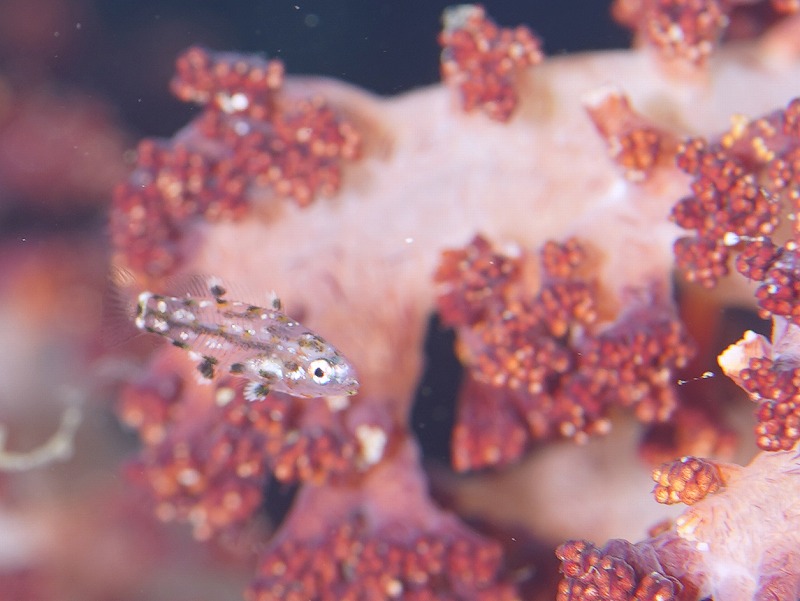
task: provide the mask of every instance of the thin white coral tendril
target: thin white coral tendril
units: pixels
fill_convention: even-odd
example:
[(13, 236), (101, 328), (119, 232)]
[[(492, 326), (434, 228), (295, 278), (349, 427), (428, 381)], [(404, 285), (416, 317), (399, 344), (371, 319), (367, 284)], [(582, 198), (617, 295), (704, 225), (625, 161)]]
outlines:
[(76, 432), (82, 420), (82, 412), (77, 404), (71, 404), (63, 411), (57, 431), (41, 445), (29, 451), (19, 452), (6, 450), (7, 428), (0, 424), (0, 470), (12, 472), (26, 471), (44, 466), (57, 461), (65, 461), (72, 457), (74, 449), (74, 441)]

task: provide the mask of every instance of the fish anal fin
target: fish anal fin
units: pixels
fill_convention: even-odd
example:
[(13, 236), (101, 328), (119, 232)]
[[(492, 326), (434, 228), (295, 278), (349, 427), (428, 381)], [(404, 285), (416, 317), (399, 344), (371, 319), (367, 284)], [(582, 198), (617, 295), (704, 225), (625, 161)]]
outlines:
[(218, 372), (218, 362), (216, 358), (205, 354), (198, 363), (197, 368), (203, 378), (210, 380), (214, 379)]
[(261, 382), (255, 381), (249, 381), (245, 386), (243, 390), (243, 396), (246, 401), (251, 402), (260, 401), (265, 399), (269, 392), (269, 389), (267, 385)]

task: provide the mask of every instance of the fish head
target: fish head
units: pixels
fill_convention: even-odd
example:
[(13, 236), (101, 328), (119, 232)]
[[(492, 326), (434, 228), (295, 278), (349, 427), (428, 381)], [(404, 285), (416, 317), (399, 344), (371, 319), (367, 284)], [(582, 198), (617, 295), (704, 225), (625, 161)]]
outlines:
[(356, 394), (359, 385), (355, 370), (352, 364), (339, 350), (316, 334), (308, 332), (296, 339), (296, 344), (284, 344), (281, 350), (277, 350), (259, 364), (259, 373), (268, 376), (269, 380), (264, 382), (273, 390), (284, 392), (294, 396), (302, 397), (347, 396)]

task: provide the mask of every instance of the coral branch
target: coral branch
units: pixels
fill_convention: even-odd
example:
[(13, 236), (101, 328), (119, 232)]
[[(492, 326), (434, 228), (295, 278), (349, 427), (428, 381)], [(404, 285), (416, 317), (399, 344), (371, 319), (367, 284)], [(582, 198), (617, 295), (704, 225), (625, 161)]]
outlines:
[(646, 118), (634, 111), (627, 96), (617, 88), (609, 86), (595, 91), (585, 99), (587, 110), (598, 131), (605, 140), (611, 157), (624, 171), (627, 178), (632, 181), (640, 181), (650, 178), (656, 166), (672, 165), (679, 143), (671, 133), (660, 128)]
[(748, 330), (741, 340), (724, 351), (719, 358), (719, 363), (725, 372), (758, 403), (756, 433), (758, 446), (766, 451), (791, 450), (800, 438), (800, 395), (797, 388), (800, 383), (800, 345), (800, 331), (796, 325), (780, 317), (775, 317), (771, 343), (764, 338)]
[[(455, 468), (463, 470), (515, 461), (528, 445), (524, 442), (557, 435), (584, 442), (590, 434), (607, 433), (611, 425), (606, 415), (612, 405), (631, 407), (642, 422), (666, 421), (677, 404), (670, 377), (676, 367), (683, 367), (694, 352), (681, 325), (671, 314), (668, 303), (657, 290), (641, 291), (640, 298), (626, 299), (626, 309), (619, 315), (598, 316), (599, 308), (611, 305), (609, 296), (592, 277), (588, 251), (574, 238), (562, 244), (547, 241), (541, 252), (541, 270), (536, 278), (521, 276), (535, 272), (535, 259), (519, 251), (514, 257), (496, 254), (485, 239), (478, 236), (465, 250), (447, 251), (435, 278), (442, 292), (440, 308), (444, 321), (458, 327), (458, 354), (469, 371), (469, 382), (462, 392), (458, 423), (454, 435)], [(485, 428), (487, 421), (493, 421), (498, 429)]]
[(515, 83), (520, 71), (541, 62), (543, 58), (539, 41), (526, 26), (513, 29), (499, 29), (488, 17), (481, 5), (463, 5), (446, 9), (443, 18), (444, 27), (438, 41), (442, 47), (441, 71), (444, 81), (459, 90), (463, 109), (468, 113), (479, 108), (492, 119), (503, 122), (510, 118), (518, 103), (518, 94)]
[(117, 187), (111, 217), (112, 236), (116, 248), (125, 250), (119, 259), (131, 269), (156, 277), (172, 272), (185, 257), (179, 250), (183, 236), (182, 231), (198, 216), (213, 221), (238, 217), (247, 209), (249, 195), (256, 189), (269, 189), (279, 197), (291, 197), (301, 206), (307, 206), (317, 195), (330, 196), (341, 186), (341, 164), (359, 156), (360, 137), (351, 124), (342, 120), (321, 97), (294, 98), (282, 93), (283, 67), (278, 61), (213, 53), (193, 47), (177, 60), (177, 73), (171, 88), (180, 98), (203, 104), (205, 108), (195, 124), (197, 128), (168, 143), (141, 142), (138, 151), (137, 168), (128, 182)]
[[(635, 545), (625, 542), (626, 548), (654, 554), (658, 561), (660, 575), (681, 583), (685, 591), (678, 598), (679, 588), (668, 591), (677, 598), (692, 600), (710, 597), (717, 599), (792, 600), (800, 593), (797, 546), (800, 541), (793, 526), (797, 518), (795, 506), (800, 490), (798, 454), (792, 450), (798, 439), (797, 419), (792, 404), (798, 385), (793, 379), (800, 348), (800, 327), (776, 317), (771, 342), (751, 332), (720, 355), (719, 361), (724, 371), (762, 405), (759, 410), (758, 445), (764, 449), (746, 467), (697, 458), (684, 458), (653, 471), (655, 499), (663, 503), (682, 502), (692, 507), (677, 518), (674, 525)], [(560, 590), (566, 595), (575, 590), (576, 599), (590, 587), (599, 591), (596, 571), (580, 570), (577, 566), (587, 548), (590, 565), (607, 552), (599, 552), (589, 543), (572, 541), (559, 549), (565, 577)], [(612, 558), (605, 563), (613, 567), (626, 558), (623, 553), (611, 552)], [(604, 598), (634, 598), (623, 594)], [(629, 577), (626, 591), (633, 590)]]
[[(666, 578), (674, 587), (666, 591), (677, 599), (694, 600), (708, 598), (721, 599), (788, 600), (796, 598), (800, 587), (797, 565), (797, 536), (792, 529), (787, 529), (786, 516), (794, 515), (793, 507), (799, 492), (797, 474), (799, 468), (796, 455), (788, 452), (760, 453), (745, 469), (731, 464), (719, 464), (715, 466), (725, 483), (725, 487), (700, 499), (676, 521), (675, 525), (652, 538), (633, 545), (624, 541), (612, 541), (600, 552), (589, 543), (572, 541), (559, 549), (565, 577), (560, 589), (565, 594), (601, 585), (594, 570), (579, 570), (579, 565), (592, 565), (610, 555), (605, 564), (619, 572), (618, 564), (630, 574), (632, 563), (639, 580), (646, 571), (653, 570), (662, 582)], [(604, 599), (639, 599), (628, 592), (620, 596), (600, 596)], [(641, 557), (649, 557), (649, 563), (641, 564)], [(634, 590), (628, 578), (626, 591)], [(563, 599), (585, 597), (563, 595)]]
[(502, 570), (502, 553), (498, 545), (470, 531), (454, 517), (438, 510), (427, 500), (424, 483), (413, 467), (415, 450), (406, 443), (390, 461), (366, 475), (361, 482), (327, 487), (308, 486), (302, 490), (290, 514), (261, 560), (256, 579), (245, 596), (252, 601), (299, 601), (309, 599), (412, 599), (422, 601), (441, 599), (464, 599), (514, 601), (519, 598)]

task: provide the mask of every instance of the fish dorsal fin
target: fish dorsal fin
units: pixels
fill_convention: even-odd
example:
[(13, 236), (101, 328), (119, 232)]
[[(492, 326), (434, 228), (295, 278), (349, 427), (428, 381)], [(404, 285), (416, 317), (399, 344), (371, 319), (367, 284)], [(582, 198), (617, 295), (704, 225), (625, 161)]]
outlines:
[(159, 292), (165, 296), (182, 297), (206, 298), (213, 296), (211, 292), (211, 288), (219, 278), (202, 274), (180, 274), (166, 278)]
[(260, 307), (275, 308), (275, 303), (280, 304), (275, 293), (254, 290), (249, 286), (231, 282), (217, 276), (202, 274), (172, 276), (167, 279), (164, 286), (163, 294), (178, 297), (187, 296), (201, 298), (213, 297), (231, 301), (237, 301)]

